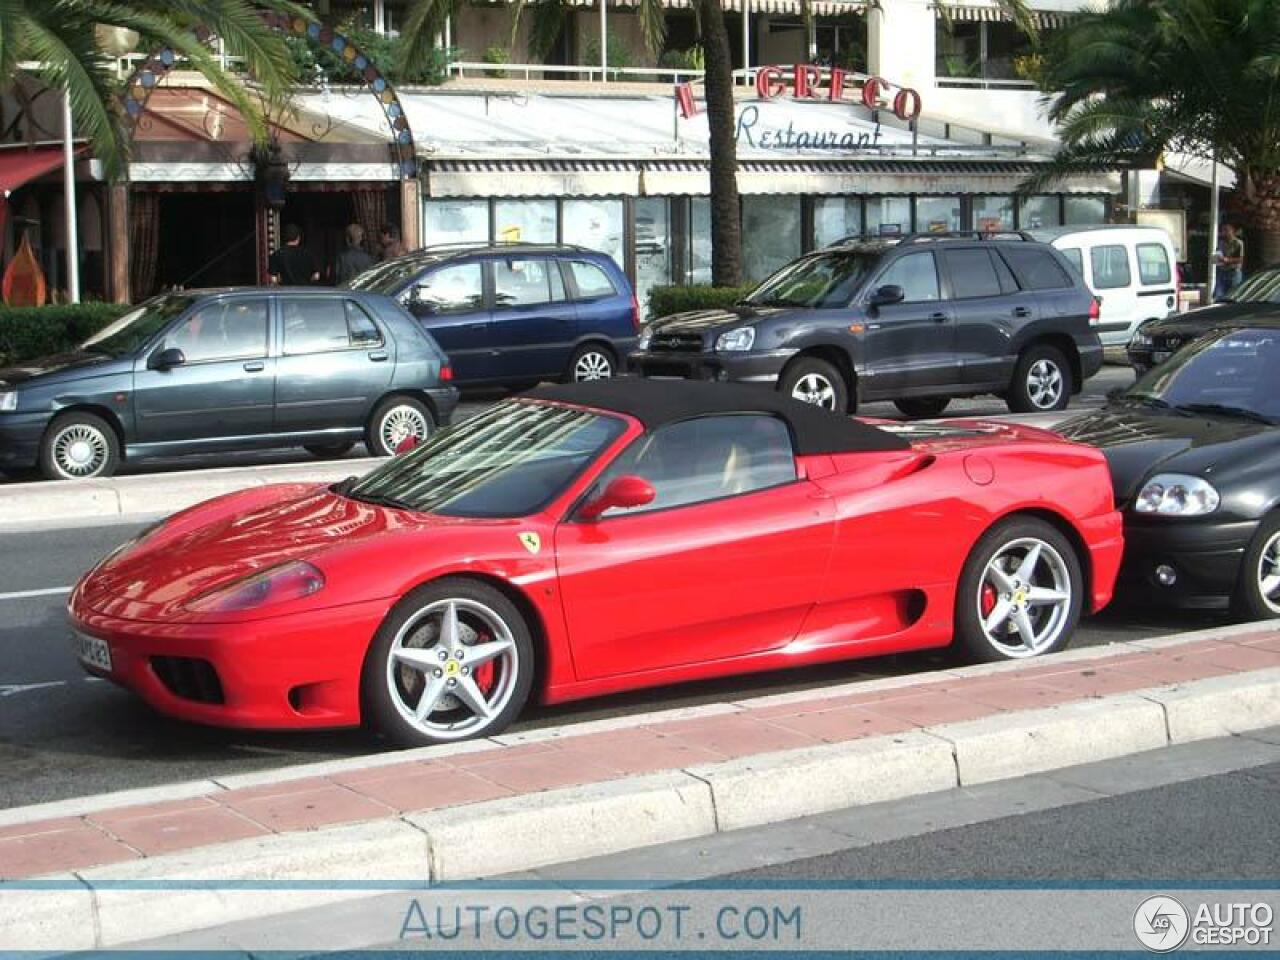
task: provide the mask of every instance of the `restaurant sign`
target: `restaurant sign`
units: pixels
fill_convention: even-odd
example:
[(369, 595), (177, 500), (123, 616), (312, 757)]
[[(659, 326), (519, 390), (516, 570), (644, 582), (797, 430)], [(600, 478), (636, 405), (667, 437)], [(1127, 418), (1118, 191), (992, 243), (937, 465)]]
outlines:
[[(763, 100), (773, 100), (788, 94), (797, 101), (816, 100), (857, 104), (873, 111), (888, 107), (900, 120), (912, 122), (922, 113), (922, 98), (914, 88), (897, 86), (879, 77), (860, 74), (834, 67), (830, 68), (798, 63), (795, 67), (764, 66), (757, 69), (755, 81), (756, 95)], [(692, 83), (676, 84), (675, 95), (680, 115), (687, 119), (699, 112), (694, 97)]]

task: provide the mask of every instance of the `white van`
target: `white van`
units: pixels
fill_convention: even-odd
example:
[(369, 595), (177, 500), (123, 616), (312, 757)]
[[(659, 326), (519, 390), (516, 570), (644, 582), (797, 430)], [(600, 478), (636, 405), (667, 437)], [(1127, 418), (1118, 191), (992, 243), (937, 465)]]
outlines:
[(1180, 285), (1173, 242), (1167, 232), (1159, 227), (1126, 225), (1098, 225), (1035, 229), (1028, 231), (1035, 238), (1057, 247), (1076, 268), (1100, 302), (1100, 316), (1094, 325), (1104, 346), (1125, 346), (1140, 324), (1151, 319), (1163, 318), (1176, 311)]

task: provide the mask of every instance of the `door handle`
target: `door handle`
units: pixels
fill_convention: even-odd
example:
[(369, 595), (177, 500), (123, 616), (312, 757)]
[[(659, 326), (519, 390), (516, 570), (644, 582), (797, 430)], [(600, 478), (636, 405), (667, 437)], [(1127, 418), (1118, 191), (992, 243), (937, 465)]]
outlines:
[(1017, 318), (1023, 318), (1030, 317), (1032, 313), (1031, 309), (1027, 307), (1021, 306), (1015, 308), (1013, 311), (1013, 316)]
[(929, 319), (937, 323), (944, 323), (949, 319), (947, 314), (943, 312), (937, 312), (930, 315)]
[(250, 361), (243, 364), (243, 369), (247, 372), (262, 372), (265, 368), (265, 361)]
[(384, 351), (375, 351), (368, 354), (370, 361), (375, 362), (385, 362), (388, 358), (388, 354)]

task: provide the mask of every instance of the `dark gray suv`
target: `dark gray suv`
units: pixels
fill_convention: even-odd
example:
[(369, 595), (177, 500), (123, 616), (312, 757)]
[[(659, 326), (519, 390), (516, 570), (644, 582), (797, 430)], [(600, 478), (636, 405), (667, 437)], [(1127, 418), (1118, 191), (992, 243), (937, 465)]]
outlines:
[(1095, 330), (1099, 305), (1059, 251), (1021, 234), (973, 234), (917, 234), (898, 239), (850, 240), (806, 256), (784, 267), (731, 310), (706, 310), (663, 317), (644, 328), (630, 365), (639, 375), (758, 382), (829, 409), (853, 412), (859, 402), (891, 400), (908, 416), (937, 416), (954, 397), (996, 393), (1016, 412), (1061, 410), (1103, 363), (1103, 349)]
[(438, 424), (446, 424), (458, 402), (446, 356), (426, 331), (393, 300), (371, 293), (311, 288), (245, 288), (165, 293), (137, 307), (71, 352), (0, 370), (0, 468), (11, 470), (37, 466), (51, 480), (109, 476), (124, 457), (298, 445), (322, 457), (342, 456), (362, 439), (376, 456), (390, 454), (409, 436), (422, 439)]

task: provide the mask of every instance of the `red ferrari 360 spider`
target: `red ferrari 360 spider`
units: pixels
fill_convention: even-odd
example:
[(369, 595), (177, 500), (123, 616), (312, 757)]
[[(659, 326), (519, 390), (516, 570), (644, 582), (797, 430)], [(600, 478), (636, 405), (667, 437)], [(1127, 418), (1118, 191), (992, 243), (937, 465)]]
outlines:
[(331, 485), (259, 487), (213, 500), (169, 518), (106, 558), (79, 582), (69, 603), (79, 657), (89, 671), (133, 689), (163, 713), (210, 724), (270, 728), (371, 724), (404, 743), (429, 743), (495, 733), (512, 721), (530, 697), (555, 702), (677, 681), (953, 644), (979, 660), (1033, 657), (1065, 646), (1082, 612), (1108, 603), (1121, 555), (1123, 536), (1102, 454), (1031, 428), (983, 423), (891, 427), (850, 419), (748, 386), (689, 382), (610, 381), (540, 389), (490, 408), (357, 478)]

